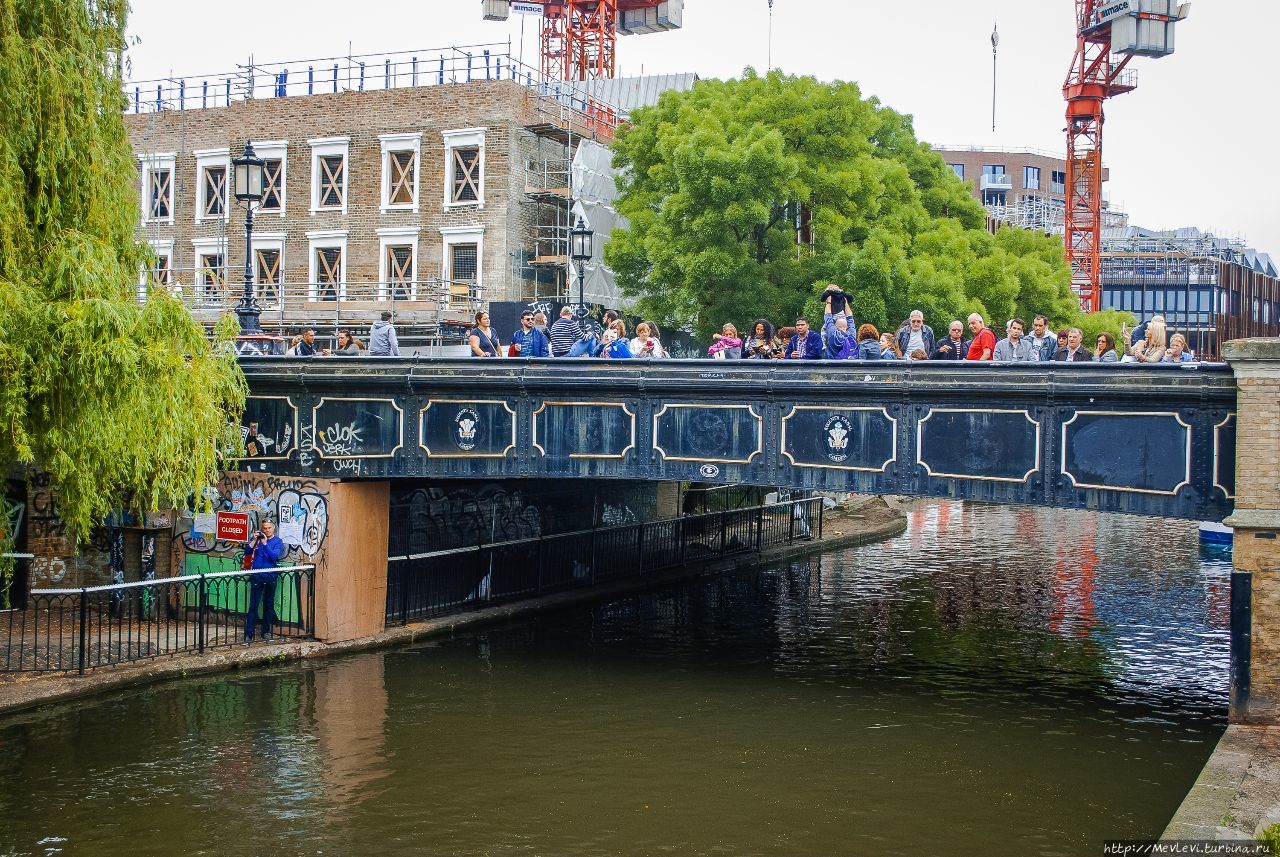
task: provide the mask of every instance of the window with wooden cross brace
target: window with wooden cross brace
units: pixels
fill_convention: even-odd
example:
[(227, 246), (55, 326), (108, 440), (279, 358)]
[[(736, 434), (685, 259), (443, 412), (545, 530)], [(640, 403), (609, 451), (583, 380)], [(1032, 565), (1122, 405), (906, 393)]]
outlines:
[(452, 149), (453, 159), (452, 170), (453, 174), (452, 201), (456, 203), (477, 202), (480, 198), (480, 174), (481, 164), (479, 147), (459, 147)]

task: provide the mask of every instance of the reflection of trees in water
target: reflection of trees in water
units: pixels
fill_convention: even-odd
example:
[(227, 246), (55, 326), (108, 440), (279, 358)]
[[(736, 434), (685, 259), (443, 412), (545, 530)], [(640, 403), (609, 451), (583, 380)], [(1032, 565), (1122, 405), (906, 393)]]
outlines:
[[(694, 581), (593, 608), (590, 619), (533, 631), (544, 644), (609, 649), (629, 655), (669, 658), (709, 652), (738, 664), (768, 663), (783, 673), (828, 675), (831, 680), (916, 679), (936, 689), (962, 687), (996, 695), (1017, 688), (1039, 688), (1057, 699), (1173, 695), (1188, 684), (1186, 699), (1204, 701), (1222, 694), (1212, 641), (1203, 639), (1217, 622), (1215, 578), (1199, 572), (1192, 524), (1078, 512), (945, 503), (912, 507), (909, 533), (885, 544), (831, 553), (770, 570)], [(1138, 566), (1130, 566), (1129, 558), (1154, 539), (1166, 545)], [(1135, 631), (1148, 625), (1158, 630), (1148, 635)]]

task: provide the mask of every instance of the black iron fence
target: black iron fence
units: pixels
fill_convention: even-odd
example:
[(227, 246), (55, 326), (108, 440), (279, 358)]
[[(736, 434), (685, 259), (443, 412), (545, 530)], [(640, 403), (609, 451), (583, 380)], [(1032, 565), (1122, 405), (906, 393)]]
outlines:
[(757, 553), (769, 547), (821, 535), (823, 498), (817, 497), (761, 506), (507, 542), (390, 558), (386, 618), (388, 625), (483, 608), (491, 605), (630, 578), (737, 554)]
[(0, 612), (0, 672), (84, 671), (104, 666), (233, 646), (244, 641), (250, 608), (263, 636), (303, 639), (314, 637), (314, 565), (306, 565), (265, 570), (223, 572), (90, 587), (30, 590), (25, 608)]

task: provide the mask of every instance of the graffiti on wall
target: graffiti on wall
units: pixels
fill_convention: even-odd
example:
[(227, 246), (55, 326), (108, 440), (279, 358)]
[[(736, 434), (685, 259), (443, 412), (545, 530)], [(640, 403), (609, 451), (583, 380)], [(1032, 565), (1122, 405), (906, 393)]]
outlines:
[(56, 488), (52, 485), (50, 475), (41, 472), (32, 474), (29, 498), (30, 513), (28, 519), (29, 537), (33, 539), (64, 539), (68, 537), (67, 523), (60, 517), (58, 509), (58, 498)]
[[(328, 493), (316, 480), (227, 472), (218, 485), (205, 493), (215, 511), (247, 512), (250, 517), (251, 528), (258, 528), (265, 519), (277, 523), (278, 533), (288, 548), (287, 561), (310, 561), (321, 551), (328, 534)], [(242, 543), (218, 541), (213, 534), (196, 530), (194, 510), (188, 510), (189, 526), (179, 531), (178, 537), (188, 552), (204, 554), (230, 554), (243, 549)]]
[(490, 542), (531, 538), (541, 535), (543, 528), (542, 512), (518, 490), (509, 490), (500, 484), (487, 484), (477, 489), (465, 488), (446, 490), (438, 487), (420, 488), (398, 500), (392, 511), (393, 553), (414, 553)]

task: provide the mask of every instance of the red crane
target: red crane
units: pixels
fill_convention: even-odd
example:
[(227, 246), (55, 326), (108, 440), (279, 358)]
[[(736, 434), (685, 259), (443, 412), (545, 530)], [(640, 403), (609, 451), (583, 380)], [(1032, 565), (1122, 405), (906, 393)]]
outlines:
[(1067, 160), (1065, 226), (1066, 257), (1072, 273), (1072, 287), (1086, 313), (1101, 309), (1102, 164), (1102, 139), (1105, 100), (1132, 91), (1136, 86), (1136, 74), (1124, 70), (1134, 56), (1166, 56), (1174, 50), (1174, 24), (1188, 15), (1189, 3), (1178, 5), (1177, 0), (1076, 0), (1077, 24), (1077, 48), (1062, 91), (1067, 102)]
[[(683, 0), (542, 0), (542, 3), (522, 3), (523, 6), (541, 6), (540, 50), (542, 75), (545, 80), (574, 80), (581, 81), (614, 78), (616, 69), (616, 44), (618, 35), (644, 34), (679, 28), (682, 20)], [(510, 0), (485, 0), (485, 18), (501, 20), (506, 19)]]

